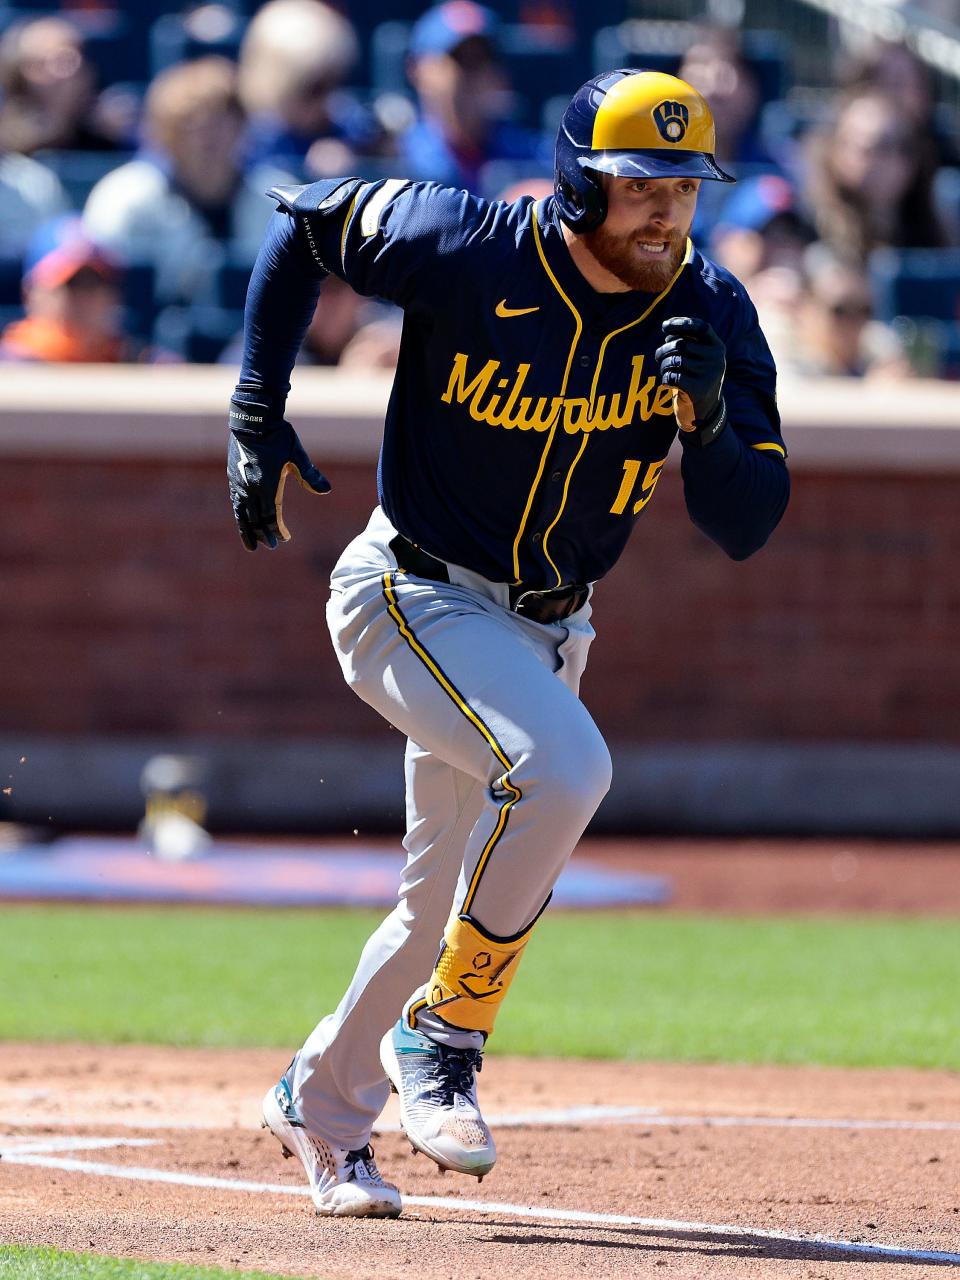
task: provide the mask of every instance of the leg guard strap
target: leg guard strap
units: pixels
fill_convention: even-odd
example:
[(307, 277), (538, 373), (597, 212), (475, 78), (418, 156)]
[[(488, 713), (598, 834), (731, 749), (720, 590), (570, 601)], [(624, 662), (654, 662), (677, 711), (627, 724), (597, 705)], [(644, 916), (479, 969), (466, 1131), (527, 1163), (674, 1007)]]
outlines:
[(426, 997), (410, 1010), (413, 1017), (418, 1006), (436, 1013), (446, 1022), (461, 1029), (480, 1031), (488, 1035), (492, 1030), (498, 1009), (515, 974), (520, 958), (533, 929), (532, 924), (521, 934), (509, 939), (498, 939), (485, 934), (468, 914), (448, 921), (434, 971), (427, 988)]

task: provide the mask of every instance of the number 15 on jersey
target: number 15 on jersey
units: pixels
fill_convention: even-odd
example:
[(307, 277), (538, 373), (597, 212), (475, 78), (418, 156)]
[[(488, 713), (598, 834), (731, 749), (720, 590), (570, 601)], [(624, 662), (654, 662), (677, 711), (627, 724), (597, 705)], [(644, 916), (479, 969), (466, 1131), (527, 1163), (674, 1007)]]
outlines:
[(626, 459), (623, 465), (624, 474), (616, 497), (609, 514), (619, 515), (625, 513), (629, 501), (635, 492), (638, 478), (642, 469), (646, 467), (639, 488), (639, 495), (632, 505), (632, 515), (637, 515), (651, 499), (666, 458), (646, 465), (643, 461)]

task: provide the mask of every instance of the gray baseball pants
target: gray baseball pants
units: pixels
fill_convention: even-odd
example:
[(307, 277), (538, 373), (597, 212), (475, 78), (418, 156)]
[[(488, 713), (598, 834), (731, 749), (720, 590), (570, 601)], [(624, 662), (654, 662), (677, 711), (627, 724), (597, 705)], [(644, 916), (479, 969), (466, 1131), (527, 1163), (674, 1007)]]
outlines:
[(308, 1128), (351, 1150), (364, 1146), (390, 1092), (378, 1053), (380, 1039), (398, 1018), (406, 1002), (430, 977), (451, 908), (467, 911), (487, 933), (504, 938), (518, 933), (536, 917), (610, 783), (610, 757), (602, 736), (576, 694), (593, 633), (589, 603), (562, 623), (538, 624), (509, 610), (506, 587), (449, 564), (450, 585), (401, 574), (388, 544), (396, 532), (378, 507), (363, 534), (349, 545), (334, 570), (326, 617), (347, 684), (406, 736), (406, 862), (396, 907), (367, 941), (352, 980), (337, 1009), (318, 1024), (297, 1056), (291, 1087)]

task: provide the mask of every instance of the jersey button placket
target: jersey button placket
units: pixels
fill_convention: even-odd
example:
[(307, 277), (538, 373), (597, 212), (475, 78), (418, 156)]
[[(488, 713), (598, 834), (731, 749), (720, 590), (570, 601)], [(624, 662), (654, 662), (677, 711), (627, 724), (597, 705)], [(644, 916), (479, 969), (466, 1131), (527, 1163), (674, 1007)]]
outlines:
[[(540, 517), (555, 533), (555, 520), (560, 513), (558, 505), (557, 487), (562, 485), (569, 474), (571, 465), (581, 445), (581, 437), (563, 434), (558, 447), (560, 457), (554, 456), (554, 468), (549, 472), (550, 487), (543, 491)], [(589, 401), (592, 381), (591, 370), (595, 367), (598, 352), (591, 342), (589, 351), (581, 350), (575, 360), (566, 394), (568, 398), (582, 397)], [(539, 532), (532, 536), (531, 541), (537, 548), (542, 548), (543, 534)], [(550, 550), (545, 547), (544, 564)], [(557, 461), (562, 461), (563, 466), (556, 466)], [(554, 566), (548, 564), (551, 574)]]
[[(556, 531), (555, 524), (561, 498), (559, 492), (566, 478), (581, 443), (580, 437), (566, 433), (561, 422), (552, 450), (544, 480), (549, 477), (549, 484), (542, 484), (531, 519), (544, 526), (529, 535), (528, 546), (545, 573), (548, 580), (552, 579), (555, 570), (547, 558), (550, 553), (549, 546), (544, 547), (544, 529), (551, 528), (550, 544)], [(574, 355), (565, 392), (565, 399), (590, 397), (592, 378), (591, 371), (595, 366), (599, 350), (591, 341), (589, 352), (582, 349)], [(581, 347), (585, 343), (581, 337)]]

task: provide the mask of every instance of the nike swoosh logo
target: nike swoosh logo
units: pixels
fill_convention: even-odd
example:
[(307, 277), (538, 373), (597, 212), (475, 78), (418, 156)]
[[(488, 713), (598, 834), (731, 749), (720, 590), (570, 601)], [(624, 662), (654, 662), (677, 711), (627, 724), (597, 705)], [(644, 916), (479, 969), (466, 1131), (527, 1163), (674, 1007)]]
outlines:
[(500, 318), (507, 318), (529, 314), (539, 310), (539, 306), (515, 309), (506, 307), (506, 300), (502, 299), (497, 305), (495, 309), (496, 316)]

